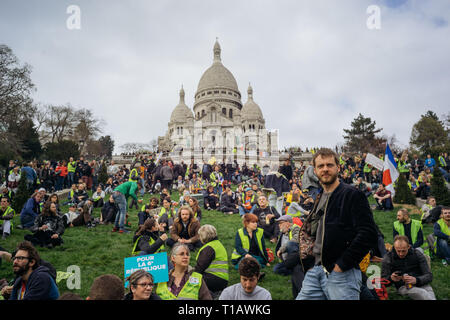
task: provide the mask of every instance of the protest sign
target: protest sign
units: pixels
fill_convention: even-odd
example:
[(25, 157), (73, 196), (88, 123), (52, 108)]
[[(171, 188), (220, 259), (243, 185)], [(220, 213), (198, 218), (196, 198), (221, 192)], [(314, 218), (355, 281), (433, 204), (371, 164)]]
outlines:
[(384, 163), (381, 159), (370, 153), (368, 153), (365, 159), (366, 163), (370, 164), (371, 165), (377, 169), (381, 171), (383, 171), (383, 167)]
[[(163, 282), (167, 282), (169, 278), (168, 275), (168, 267), (167, 252), (162, 252), (160, 253), (140, 256), (136, 256), (130, 257), (124, 259), (124, 273), (125, 279), (129, 276), (134, 272), (138, 270), (142, 269), (152, 274), (155, 283)], [(127, 287), (128, 283), (127, 281), (124, 286)]]

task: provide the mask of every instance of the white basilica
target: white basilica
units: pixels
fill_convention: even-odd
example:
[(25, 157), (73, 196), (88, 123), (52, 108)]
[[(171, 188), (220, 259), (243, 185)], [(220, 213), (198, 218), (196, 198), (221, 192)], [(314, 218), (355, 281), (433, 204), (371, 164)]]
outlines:
[(266, 130), (264, 117), (260, 108), (253, 98), (253, 90), (250, 84), (247, 91), (248, 95), (246, 104), (242, 104), (240, 92), (233, 74), (221, 62), (221, 48), (217, 40), (213, 49), (214, 59), (212, 64), (203, 74), (199, 82), (192, 111), (185, 103), (185, 92), (181, 87), (179, 103), (172, 112), (165, 137), (158, 137), (158, 148), (177, 162), (183, 161), (188, 164), (193, 160), (198, 164), (208, 161), (213, 157), (219, 162), (229, 163), (236, 161), (241, 165), (245, 163), (250, 166), (256, 163), (261, 166), (268, 165), (272, 167), (272, 163), (278, 163), (278, 134), (277, 129), (270, 132)]

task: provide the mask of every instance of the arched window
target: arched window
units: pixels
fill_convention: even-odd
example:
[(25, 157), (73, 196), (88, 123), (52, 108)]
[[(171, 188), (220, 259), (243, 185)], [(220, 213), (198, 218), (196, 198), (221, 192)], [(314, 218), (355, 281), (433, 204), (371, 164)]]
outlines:
[(229, 112), (229, 118), (232, 118), (233, 116), (233, 111), (230, 107)]
[(226, 117), (226, 112), (227, 114), (226, 109), (226, 108), (222, 108), (222, 112)]

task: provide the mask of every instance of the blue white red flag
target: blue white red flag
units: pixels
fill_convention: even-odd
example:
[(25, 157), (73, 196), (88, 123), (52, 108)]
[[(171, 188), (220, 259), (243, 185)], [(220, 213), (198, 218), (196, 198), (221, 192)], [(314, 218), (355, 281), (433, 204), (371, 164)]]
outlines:
[(399, 173), (397, 169), (397, 165), (395, 161), (392, 153), (390, 149), (388, 143), (386, 146), (385, 156), (384, 158), (383, 173), (382, 182), (386, 187), (387, 190), (391, 192), (391, 193), (393, 197), (395, 192), (393, 186), (394, 182), (398, 179), (399, 175)]

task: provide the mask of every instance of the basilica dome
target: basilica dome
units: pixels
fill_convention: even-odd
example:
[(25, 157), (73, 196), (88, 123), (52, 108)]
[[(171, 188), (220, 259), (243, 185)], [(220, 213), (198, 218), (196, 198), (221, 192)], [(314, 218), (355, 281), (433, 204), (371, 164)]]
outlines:
[(222, 64), (221, 59), (221, 48), (217, 40), (213, 48), (214, 53), (214, 61), (211, 67), (208, 68), (203, 74), (199, 82), (197, 92), (207, 89), (221, 88), (225, 88), (233, 90), (239, 92), (238, 88), (237, 83), (232, 73)]
[(261, 110), (259, 106), (253, 99), (253, 90), (250, 84), (249, 83), (248, 92), (248, 100), (244, 105), (241, 111), (241, 114), (242, 120), (248, 120), (250, 121), (255, 120), (264, 121), (263, 115)]
[(176, 106), (171, 115), (170, 122), (174, 123), (175, 122), (183, 123), (187, 121), (188, 119), (192, 119), (192, 121), (194, 117), (192, 112), (188, 106), (185, 103), (184, 96), (185, 98), (185, 93), (183, 88), (181, 88), (180, 93), (180, 101), (178, 105)]

